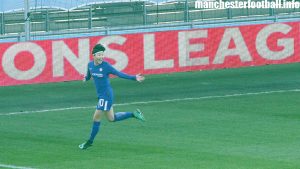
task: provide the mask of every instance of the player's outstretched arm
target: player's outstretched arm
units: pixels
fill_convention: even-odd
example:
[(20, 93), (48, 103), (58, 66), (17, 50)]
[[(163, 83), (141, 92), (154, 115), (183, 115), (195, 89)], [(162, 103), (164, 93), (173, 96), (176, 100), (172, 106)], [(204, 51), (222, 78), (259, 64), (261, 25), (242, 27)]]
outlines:
[(145, 80), (145, 77), (140, 74), (137, 74), (136, 76), (136, 80), (139, 82), (141, 82)]

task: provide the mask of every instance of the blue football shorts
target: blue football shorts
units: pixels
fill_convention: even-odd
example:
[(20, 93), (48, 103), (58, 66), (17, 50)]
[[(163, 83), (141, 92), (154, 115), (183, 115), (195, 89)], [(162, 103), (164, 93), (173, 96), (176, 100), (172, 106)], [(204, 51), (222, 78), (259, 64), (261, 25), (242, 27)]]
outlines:
[(106, 97), (99, 97), (98, 99), (98, 103), (96, 107), (97, 110), (108, 111), (110, 110), (113, 103), (114, 102), (110, 99)]

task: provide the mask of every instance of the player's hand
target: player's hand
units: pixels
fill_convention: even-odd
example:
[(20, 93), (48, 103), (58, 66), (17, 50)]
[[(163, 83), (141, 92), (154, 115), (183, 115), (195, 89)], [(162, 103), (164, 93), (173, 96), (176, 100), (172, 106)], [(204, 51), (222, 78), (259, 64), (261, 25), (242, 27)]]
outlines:
[(137, 74), (136, 76), (136, 80), (139, 82), (141, 82), (145, 80), (145, 77), (140, 74)]
[(86, 77), (84, 75), (82, 81), (85, 82), (86, 82)]

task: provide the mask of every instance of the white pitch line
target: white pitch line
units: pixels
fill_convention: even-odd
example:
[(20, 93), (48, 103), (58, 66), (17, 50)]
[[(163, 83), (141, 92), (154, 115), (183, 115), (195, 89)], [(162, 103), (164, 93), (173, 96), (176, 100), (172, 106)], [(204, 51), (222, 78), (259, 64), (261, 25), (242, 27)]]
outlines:
[(0, 167), (14, 169), (33, 169), (35, 168), (27, 167), (18, 166), (10, 165), (0, 164)]
[(28, 111), (12, 112), (3, 114), (0, 114), (0, 116), (3, 115), (2, 116), (6, 115), (8, 116), (12, 115), (25, 114), (39, 113), (44, 112), (62, 111), (67, 110), (82, 109), (91, 108), (96, 106), (87, 106), (85, 107), (73, 107), (65, 108), (49, 109), (40, 110), (32, 111)]
[[(242, 96), (255, 95), (268, 94), (277, 93), (296, 92), (300, 92), (300, 89), (292, 89), (290, 90), (284, 90), (268, 91), (260, 92), (244, 93), (240, 93), (224, 95), (206, 96), (199, 97), (193, 98), (172, 99), (162, 100), (156, 100), (140, 102), (134, 102), (126, 103), (114, 104), (114, 106), (125, 106), (129, 105), (146, 104), (156, 103), (173, 102), (179, 101), (198, 100), (206, 99), (221, 98), (235, 97)], [(61, 111), (68, 110), (83, 109), (92, 108), (96, 106), (87, 106), (83, 107), (70, 107), (66, 108), (48, 109), (32, 111), (12, 112), (6, 113), (4, 114), (0, 114), (0, 116), (7, 116), (23, 114), (30, 114), (35, 113), (48, 112)]]

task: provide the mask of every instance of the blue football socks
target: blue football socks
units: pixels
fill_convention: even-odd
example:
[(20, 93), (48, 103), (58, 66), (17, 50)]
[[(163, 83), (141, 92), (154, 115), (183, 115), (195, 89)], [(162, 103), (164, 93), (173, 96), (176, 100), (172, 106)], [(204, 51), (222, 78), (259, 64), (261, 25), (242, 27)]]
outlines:
[[(114, 114), (114, 121), (119, 121), (129, 118), (134, 117), (134, 116), (132, 112), (118, 112)], [(94, 139), (98, 132), (100, 127), (101, 122), (98, 122), (94, 121), (93, 124), (92, 129), (89, 140), (91, 144), (92, 142), (93, 144)]]
[(91, 143), (93, 142), (95, 137), (97, 134), (99, 130), (100, 126), (101, 123), (99, 122), (94, 121), (92, 128), (91, 134), (89, 140)]
[(114, 114), (114, 121), (119, 121), (129, 118), (133, 117), (133, 113), (131, 112), (118, 112)]

